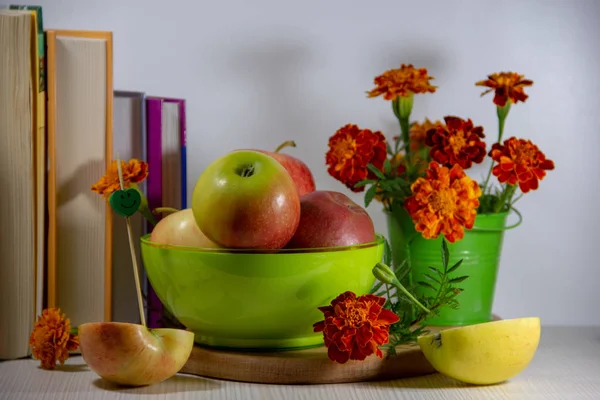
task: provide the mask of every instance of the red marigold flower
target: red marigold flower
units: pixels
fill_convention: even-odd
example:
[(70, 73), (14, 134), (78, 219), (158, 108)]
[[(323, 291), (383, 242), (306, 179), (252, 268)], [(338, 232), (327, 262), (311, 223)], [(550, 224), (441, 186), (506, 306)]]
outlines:
[(371, 179), (375, 178), (374, 174), (366, 167), (370, 163), (382, 171), (387, 154), (386, 140), (382, 133), (378, 131), (374, 132), (368, 129), (360, 129), (357, 125), (351, 124), (347, 124), (338, 130), (329, 140), (329, 149), (326, 155), (326, 163), (328, 166), (328, 173), (333, 177), (345, 184), (348, 188), (354, 192), (360, 192), (364, 191), (364, 186), (355, 189), (354, 185), (360, 181), (368, 178)]
[(498, 179), (500, 183), (507, 183), (511, 185), (519, 184), (520, 189), (524, 193), (537, 189), (540, 181), (546, 176), (545, 170), (554, 170), (554, 162), (546, 158), (543, 152), (541, 152), (535, 144), (528, 140), (512, 137), (505, 140), (503, 144), (495, 143), (489, 153), (490, 157), (498, 163), (491, 171)]
[(459, 164), (463, 169), (467, 169), (471, 167), (473, 163), (481, 163), (486, 155), (486, 144), (480, 139), (485, 137), (481, 126), (475, 127), (470, 119), (466, 120), (456, 117), (446, 115), (445, 120), (446, 126), (440, 125), (427, 131), (426, 144), (431, 147), (430, 154), (431, 158), (436, 161), (445, 166), (451, 167), (455, 164)]
[(376, 87), (367, 93), (369, 97), (375, 97), (383, 94), (385, 100), (395, 100), (398, 96), (405, 97), (412, 93), (416, 94), (429, 92), (434, 93), (437, 87), (430, 84), (429, 81), (434, 78), (428, 75), (427, 69), (423, 68), (416, 69), (412, 64), (407, 65), (402, 64), (400, 68), (386, 71), (381, 75), (374, 78), (374, 83)]
[(422, 123), (416, 122), (412, 125), (411, 125), (409, 133), (410, 149), (411, 151), (416, 152), (428, 145), (426, 143), (427, 133), (429, 130), (434, 129), (439, 126), (445, 126), (441, 121), (437, 120), (433, 122), (426, 118)]
[(318, 307), (324, 313), (324, 320), (313, 324), (314, 332), (323, 332), (325, 346), (328, 348), (328, 356), (331, 360), (342, 364), (350, 360), (363, 360), (370, 355), (375, 354), (380, 358), (384, 358), (379, 346), (387, 343), (389, 339), (389, 326), (399, 321), (399, 317), (391, 311), (383, 308), (386, 298), (369, 294), (358, 297), (352, 291), (346, 291), (333, 300), (330, 306)]
[(451, 169), (432, 161), (426, 171), (426, 176), (418, 178), (411, 186), (412, 196), (407, 197), (404, 203), (405, 208), (414, 221), (416, 230), (421, 233), (425, 239), (436, 239), (441, 232), (451, 244), (464, 237), (464, 228), (471, 229), (473, 226), (480, 197), (482, 193), (479, 185), (466, 174), (459, 164), (454, 164)]
[(533, 80), (524, 79), (524, 75), (513, 72), (502, 72), (489, 75), (487, 80), (483, 80), (476, 83), (476, 86), (484, 86), (490, 88), (481, 94), (482, 96), (492, 91), (495, 91), (494, 102), (497, 106), (504, 107), (509, 99), (510, 99), (512, 103), (523, 102), (529, 97), (524, 91), (524, 86), (530, 86), (533, 84)]

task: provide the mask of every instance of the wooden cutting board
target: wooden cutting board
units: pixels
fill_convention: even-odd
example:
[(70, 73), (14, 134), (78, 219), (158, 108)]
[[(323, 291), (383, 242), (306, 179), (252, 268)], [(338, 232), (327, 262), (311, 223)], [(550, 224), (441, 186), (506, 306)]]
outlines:
[(324, 346), (317, 348), (293, 351), (253, 353), (224, 351), (195, 346), (187, 362), (180, 372), (212, 378), (246, 382), (280, 384), (325, 384), (374, 380), (385, 380), (430, 374), (436, 372), (425, 358), (417, 345), (404, 345), (398, 346), (396, 355), (380, 359), (373, 355), (362, 361), (350, 361), (344, 364), (336, 364), (327, 357), (327, 350)]
[[(370, 381), (379, 381), (426, 375), (437, 372), (426, 359), (418, 346), (414, 344), (397, 346), (395, 355), (380, 359), (373, 355), (362, 361), (350, 361), (344, 364), (335, 363), (328, 358), (325, 346), (310, 349), (275, 352), (245, 352), (221, 350), (198, 346), (194, 347), (188, 360), (180, 372), (200, 376), (219, 379), (257, 383), (280, 384), (325, 384)], [(432, 326), (427, 329), (433, 333), (452, 327), (436, 327)], [(500, 320), (498, 316), (493, 316), (493, 320)]]

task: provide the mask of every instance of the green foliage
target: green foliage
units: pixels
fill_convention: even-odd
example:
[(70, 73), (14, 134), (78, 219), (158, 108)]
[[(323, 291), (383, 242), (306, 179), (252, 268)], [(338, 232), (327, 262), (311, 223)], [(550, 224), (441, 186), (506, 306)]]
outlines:
[[(396, 323), (390, 326), (390, 334), (388, 343), (384, 346), (390, 356), (394, 354), (397, 345), (416, 342), (418, 336), (427, 334), (427, 326), (422, 322), (427, 318), (431, 318), (439, 314), (440, 309), (447, 307), (458, 310), (459, 304), (457, 296), (464, 290), (457, 285), (466, 280), (468, 276), (456, 276), (452, 277), (462, 264), (462, 259), (453, 265), (449, 265), (449, 250), (445, 239), (443, 239), (441, 249), (441, 268), (429, 267), (430, 273), (425, 274), (426, 280), (418, 282), (414, 285), (406, 287), (414, 297), (428, 309), (429, 313), (417, 307), (413, 307), (414, 303), (401, 291), (381, 282), (374, 286), (371, 292), (380, 296), (386, 296), (388, 300), (384, 307), (395, 313), (401, 319)], [(410, 275), (410, 269), (405, 260), (402, 264), (394, 269), (394, 273), (403, 286), (407, 286), (405, 283)], [(391, 266), (391, 249), (386, 240), (384, 251), (384, 263)], [(417, 296), (414, 289), (418, 286), (429, 289), (430, 294)]]
[(370, 186), (365, 193), (365, 207), (368, 207), (378, 193), (382, 196), (382, 201), (389, 210), (392, 200), (396, 201), (403, 202), (406, 197), (411, 195), (410, 185), (405, 177), (397, 174), (393, 171), (391, 163), (387, 158), (384, 163), (384, 167), (383, 171), (370, 164), (367, 167), (373, 174), (377, 178), (371, 179), (363, 180), (354, 185), (355, 188)]

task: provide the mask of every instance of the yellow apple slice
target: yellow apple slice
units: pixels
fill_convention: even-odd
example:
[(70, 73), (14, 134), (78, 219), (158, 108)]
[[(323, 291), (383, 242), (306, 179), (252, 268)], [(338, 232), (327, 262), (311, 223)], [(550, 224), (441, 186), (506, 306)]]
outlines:
[(456, 328), (447, 329), (435, 334), (420, 336), (417, 341), (426, 358), (437, 371), (462, 382), (481, 385), (500, 383), (517, 375), (523, 371), (533, 358), (539, 343), (541, 331), (540, 319), (536, 317), (530, 317), (496, 321)]
[(194, 333), (180, 329), (151, 329), (139, 324), (112, 322), (96, 322), (79, 325), (78, 332), (82, 356), (87, 365), (97, 374), (104, 379), (117, 384), (131, 386), (144, 386), (164, 381), (177, 373), (183, 366), (188, 359), (193, 347), (194, 339)]

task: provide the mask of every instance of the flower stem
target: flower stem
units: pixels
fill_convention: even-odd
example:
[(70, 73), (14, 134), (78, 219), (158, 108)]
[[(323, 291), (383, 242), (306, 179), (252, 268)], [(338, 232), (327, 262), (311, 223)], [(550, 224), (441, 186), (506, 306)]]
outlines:
[(140, 195), (141, 201), (140, 206), (137, 211), (150, 223), (155, 226), (157, 222), (151, 211), (149, 207), (147, 198), (143, 192), (141, 191), (136, 183), (132, 183), (131, 188), (135, 189)]
[[(497, 143), (501, 142), (503, 135), (505, 123), (506, 118), (509, 112), (511, 103), (509, 99), (504, 107), (497, 106), (498, 126), (498, 138)], [(485, 182), (483, 186), (484, 191), (486, 190), (492, 173), (493, 166), (493, 162), (491, 163)]]
[[(414, 93), (410, 92), (404, 96), (399, 96), (392, 100), (392, 108), (395, 115), (400, 123), (401, 132), (401, 136), (404, 146), (406, 156), (408, 161), (409, 151), (409, 121), (413, 106)], [(396, 144), (396, 152), (398, 152), (398, 141)]]
[[(428, 313), (431, 311), (421, 304), (400, 282), (396, 275), (389, 266), (383, 263), (377, 263), (372, 271), (375, 277), (379, 280), (384, 283), (393, 285), (424, 311)], [(388, 289), (388, 300), (390, 295)]]
[(512, 185), (506, 184), (502, 192), (500, 197), (500, 201), (497, 202), (493, 210), (496, 213), (500, 212), (504, 206), (504, 205), (508, 204), (510, 207), (510, 201), (512, 198), (514, 194), (517, 187), (517, 185)]
[(428, 309), (415, 298), (397, 279), (394, 279), (392, 283), (395, 287), (399, 290), (412, 301), (420, 308), (427, 313), (430, 313), (430, 310)]
[(409, 147), (410, 145), (409, 140), (410, 142), (409, 133), (409, 119), (407, 118), (402, 118), (398, 121), (400, 121), (400, 125), (404, 144), (404, 148), (407, 161), (407, 163), (410, 163), (410, 151)]
[(420, 308), (427, 313), (430, 313), (430, 310), (428, 309), (415, 298), (400, 282), (396, 280), (394, 284), (398, 290), (399, 289), (404, 294)]

